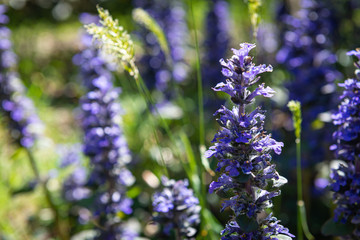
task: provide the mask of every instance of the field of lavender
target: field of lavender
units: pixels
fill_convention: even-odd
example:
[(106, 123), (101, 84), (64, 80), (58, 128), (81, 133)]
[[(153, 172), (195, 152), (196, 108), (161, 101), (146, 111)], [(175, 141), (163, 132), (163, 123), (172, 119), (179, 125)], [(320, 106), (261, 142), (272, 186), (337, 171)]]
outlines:
[(0, 0), (0, 240), (150, 240), (154, 239), (225, 240), (360, 240), (360, 47), (360, 0), (62, 0)]

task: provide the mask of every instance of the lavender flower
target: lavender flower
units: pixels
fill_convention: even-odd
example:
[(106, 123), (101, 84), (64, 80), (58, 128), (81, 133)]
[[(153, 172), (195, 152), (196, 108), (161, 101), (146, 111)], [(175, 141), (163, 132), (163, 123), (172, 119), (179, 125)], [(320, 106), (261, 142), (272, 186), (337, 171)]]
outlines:
[(200, 211), (199, 200), (194, 195), (193, 191), (187, 187), (189, 184), (187, 180), (179, 180), (181, 181), (170, 180), (166, 177), (162, 177), (162, 183), (163, 187), (162, 191), (154, 194), (153, 199), (154, 220), (164, 225), (164, 233), (169, 236), (171, 235), (171, 231), (175, 231), (178, 239), (181, 235), (181, 239), (195, 239), (196, 229), (200, 222)]
[(6, 9), (5, 5), (0, 5), (0, 109), (7, 118), (11, 135), (20, 145), (26, 148), (32, 147), (42, 130), (42, 125), (37, 114), (32, 100), (26, 97), (26, 89), (15, 70), (17, 63), (16, 56), (12, 49), (12, 44), (10, 39), (11, 31), (5, 26), (8, 22), (9, 18), (5, 15)]
[(272, 207), (272, 198), (281, 194), (279, 187), (288, 181), (279, 175), (275, 169), (275, 165), (270, 162), (272, 158), (270, 154), (273, 150), (277, 154), (281, 154), (282, 143), (271, 138), (264, 129), (264, 112), (258, 107), (250, 113), (246, 113), (246, 106), (254, 102), (254, 98), (259, 95), (266, 97), (272, 97), (274, 92), (271, 88), (261, 84), (251, 92), (250, 87), (259, 81), (259, 74), (272, 71), (272, 66), (260, 65), (256, 66), (249, 55), (249, 51), (254, 48), (255, 44), (243, 43), (238, 50), (232, 48), (234, 55), (226, 61), (221, 58), (222, 74), (227, 78), (226, 83), (218, 83), (213, 90), (225, 92), (231, 96), (231, 100), (235, 106), (230, 110), (223, 106), (214, 114), (219, 116), (217, 120), (222, 128), (215, 136), (213, 141), (215, 144), (204, 154), (208, 158), (215, 156), (218, 160), (216, 171), (222, 173), (217, 181), (213, 181), (210, 185), (209, 193), (216, 192), (220, 197), (225, 198), (221, 211), (228, 207), (233, 210), (234, 216), (222, 233), (222, 239), (275, 239), (280, 234), (284, 234), (290, 237), (294, 237), (287, 229), (280, 225), (276, 219), (266, 213), (266, 209)]
[[(186, 48), (186, 40), (188, 35), (188, 31), (185, 16), (185, 12), (181, 1), (177, 0), (162, 1), (160, 0), (153, 1), (145, 0), (134, 0), (134, 5), (147, 11), (157, 22), (163, 30), (168, 41), (172, 62), (172, 70), (167, 63), (165, 56), (156, 40), (156, 38), (152, 33), (142, 29), (140, 33), (141, 37), (145, 40), (146, 54), (140, 60), (140, 71), (144, 79), (150, 88), (154, 87), (158, 90), (162, 92), (169, 89), (170, 85), (175, 83), (172, 80), (176, 83), (184, 81), (187, 75), (188, 67), (185, 60)], [(169, 99), (173, 93), (168, 91), (166, 94), (165, 98)]]
[(296, 17), (285, 14), (279, 20), (286, 23), (286, 30), (282, 35), (283, 40), (282, 47), (279, 51), (276, 57), (277, 62), (283, 65), (291, 74), (291, 81), (288, 85), (290, 99), (300, 101), (303, 108), (303, 137), (304, 141), (308, 146), (308, 156), (304, 158), (306, 164), (314, 164), (308, 161), (310, 160), (319, 162), (325, 159), (325, 154), (323, 145), (328, 143), (325, 140), (330, 138), (325, 130), (326, 129), (319, 119), (321, 113), (329, 112), (333, 107), (334, 103), (333, 99), (335, 88), (334, 80), (340, 78), (341, 74), (335, 69), (336, 56), (332, 52), (333, 43), (331, 38), (334, 34), (334, 22), (331, 11), (321, 3), (310, 0), (301, 0), (301, 9), (296, 13)]
[[(130, 162), (131, 158), (127, 143), (121, 128), (118, 124), (121, 112), (121, 108), (117, 100), (121, 90), (113, 87), (112, 77), (109, 67), (99, 51), (92, 43), (90, 35), (84, 35), (83, 42), (86, 48), (81, 53), (74, 57), (74, 64), (81, 66), (81, 74), (88, 92), (81, 100), (82, 118), (82, 127), (85, 133), (84, 140), (84, 152), (90, 159), (92, 170), (87, 185), (92, 189), (96, 199), (94, 214), (102, 228), (99, 228), (99, 234), (97, 239), (122, 239), (123, 228), (120, 220), (117, 216), (117, 212), (131, 213), (132, 200), (126, 197), (126, 188), (134, 183), (134, 178), (128, 169), (126, 169), (126, 164)], [(81, 19), (84, 24), (87, 24), (95, 18), (88, 15), (82, 15)]]
[(360, 49), (348, 52), (348, 55), (357, 57), (355, 64), (356, 68), (354, 79), (348, 79), (343, 83), (338, 85), (344, 88), (343, 93), (340, 97), (342, 101), (336, 113), (332, 115), (333, 124), (339, 128), (333, 133), (333, 139), (337, 142), (331, 148), (335, 153), (336, 157), (346, 162), (346, 164), (341, 164), (337, 169), (333, 169), (331, 176), (332, 180), (331, 187), (334, 192), (333, 198), (336, 205), (334, 220), (341, 223), (354, 225), (354, 231), (348, 235), (342, 237), (345, 239), (360, 239), (360, 165)]

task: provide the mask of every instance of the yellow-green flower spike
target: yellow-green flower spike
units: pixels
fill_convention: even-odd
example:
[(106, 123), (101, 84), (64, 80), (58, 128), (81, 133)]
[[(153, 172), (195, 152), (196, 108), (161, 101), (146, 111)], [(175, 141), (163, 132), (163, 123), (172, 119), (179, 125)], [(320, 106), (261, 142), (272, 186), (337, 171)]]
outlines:
[(251, 22), (253, 29), (253, 36), (255, 40), (257, 36), (258, 27), (260, 22), (260, 9), (262, 4), (261, 0), (248, 0), (248, 6)]
[(139, 72), (135, 62), (134, 44), (130, 36), (127, 32), (123, 27), (119, 25), (118, 21), (113, 19), (109, 12), (98, 6), (97, 8), (99, 13), (100, 21), (100, 26), (92, 23), (93, 24), (84, 25), (90, 35), (91, 34), (93, 38), (98, 40), (101, 47), (107, 54), (113, 55), (116, 59), (124, 68), (132, 76), (136, 79), (138, 79)]
[(302, 116), (301, 115), (301, 103), (298, 101), (291, 100), (287, 105), (289, 109), (292, 113), (293, 114), (292, 119), (293, 117), (293, 122), (295, 130), (295, 135), (297, 139), (300, 139), (301, 129)]

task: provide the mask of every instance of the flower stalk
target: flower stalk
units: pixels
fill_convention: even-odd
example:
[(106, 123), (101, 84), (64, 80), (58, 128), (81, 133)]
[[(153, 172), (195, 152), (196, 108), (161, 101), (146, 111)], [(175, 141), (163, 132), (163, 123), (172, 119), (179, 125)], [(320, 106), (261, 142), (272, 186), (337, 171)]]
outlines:
[(333, 138), (335, 142), (329, 149), (335, 151), (335, 157), (343, 161), (337, 168), (333, 169), (330, 175), (331, 179), (330, 189), (334, 192), (333, 199), (336, 206), (333, 219), (330, 220), (323, 226), (322, 231), (325, 235), (333, 235), (340, 236), (343, 240), (352, 239), (360, 239), (360, 203), (359, 198), (360, 188), (360, 184), (359, 180), (360, 176), (360, 131), (359, 127), (360, 119), (360, 49), (348, 51), (347, 55), (354, 57), (354, 64), (356, 68), (355, 73), (355, 78), (351, 78), (338, 85), (343, 88), (343, 92), (340, 98), (342, 101), (339, 105), (337, 110), (332, 116), (333, 124), (339, 128), (333, 133)]
[(264, 129), (264, 113), (259, 106), (250, 113), (246, 113), (246, 107), (254, 102), (256, 96), (272, 97), (275, 92), (271, 88), (261, 84), (251, 92), (251, 87), (260, 80), (259, 74), (272, 71), (272, 66), (260, 65), (256, 66), (249, 55), (250, 50), (254, 48), (256, 44), (242, 43), (239, 49), (232, 49), (234, 54), (228, 61), (221, 59), (222, 73), (226, 78), (226, 83), (221, 82), (215, 86), (214, 91), (221, 91), (230, 95), (232, 103), (235, 105), (232, 110), (222, 106), (215, 114), (222, 129), (214, 136), (213, 144), (205, 154), (207, 158), (214, 156), (218, 159), (217, 170), (220, 174), (218, 180), (211, 183), (209, 189), (210, 193), (214, 192), (225, 199), (221, 211), (229, 208), (235, 213), (222, 232), (222, 239), (270, 239), (275, 238), (292, 239), (293, 235), (284, 227), (278, 221), (267, 209), (272, 208), (272, 198), (280, 195), (279, 187), (288, 182), (285, 178), (279, 175), (271, 161), (272, 158), (270, 154), (273, 150), (277, 154), (281, 153), (283, 143), (275, 141)]
[(303, 239), (303, 232), (308, 240), (315, 240), (314, 236), (310, 232), (307, 223), (306, 216), (305, 203), (303, 199), (302, 175), (301, 156), (301, 125), (302, 121), (301, 110), (301, 103), (298, 101), (290, 101), (287, 106), (292, 113), (293, 123), (295, 130), (295, 135), (296, 139), (295, 140), (296, 146), (297, 178), (297, 223), (298, 238), (299, 240)]

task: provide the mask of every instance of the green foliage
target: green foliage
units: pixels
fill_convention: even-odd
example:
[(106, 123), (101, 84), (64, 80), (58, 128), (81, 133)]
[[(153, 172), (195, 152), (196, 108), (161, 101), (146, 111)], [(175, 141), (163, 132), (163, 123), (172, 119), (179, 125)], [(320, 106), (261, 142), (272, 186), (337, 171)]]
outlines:
[(326, 236), (343, 236), (348, 235), (352, 233), (354, 229), (354, 225), (349, 223), (345, 224), (340, 223), (336, 222), (332, 219), (327, 220), (321, 229), (322, 234)]
[(225, 189), (222, 185), (216, 192), (217, 195), (222, 198), (230, 198), (234, 196), (235, 194), (233, 190), (226, 189), (225, 191)]
[(240, 173), (236, 178), (239, 182), (244, 183), (248, 182), (248, 181), (250, 178), (250, 174), (246, 174)]
[(137, 79), (139, 74), (138, 68), (135, 64), (135, 59), (134, 44), (130, 36), (127, 32), (123, 27), (119, 25), (118, 21), (113, 19), (109, 12), (100, 7), (97, 7), (100, 19), (101, 27), (93, 23), (85, 26), (89, 34), (93, 35), (94, 38), (98, 40), (103, 50), (109, 54), (113, 55), (119, 63), (121, 63), (126, 71), (128, 71), (130, 75)]
[(201, 198), (200, 188), (201, 188), (200, 184), (200, 179), (198, 173), (198, 168), (194, 153), (192, 149), (190, 141), (186, 135), (184, 134), (186, 133), (181, 133), (180, 136), (182, 142), (185, 148), (185, 151), (188, 162), (183, 162), (183, 166), (189, 179), (191, 180), (193, 189), (194, 189), (195, 193), (197, 193), (198, 197)]
[(144, 10), (140, 8), (135, 8), (132, 12), (133, 19), (139, 24), (141, 25), (153, 33), (156, 37), (161, 48), (167, 57), (168, 60), (171, 60), (169, 48), (167, 40), (165, 35), (163, 31), (154, 18), (153, 18)]
[(252, 218), (250, 219), (245, 215), (240, 215), (236, 217), (236, 221), (241, 229), (245, 232), (247, 233), (252, 232), (258, 229), (259, 226), (256, 220), (257, 219)]

